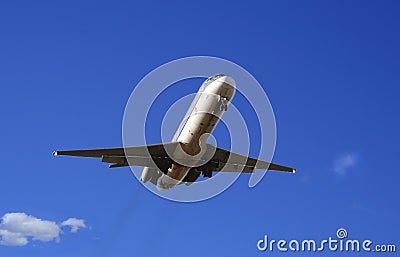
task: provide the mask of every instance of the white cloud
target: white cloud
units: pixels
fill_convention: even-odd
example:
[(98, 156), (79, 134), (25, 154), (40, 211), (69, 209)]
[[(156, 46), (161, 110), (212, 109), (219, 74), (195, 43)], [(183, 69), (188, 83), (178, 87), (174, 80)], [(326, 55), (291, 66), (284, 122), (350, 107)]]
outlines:
[(335, 160), (334, 165), (333, 171), (338, 174), (341, 175), (345, 175), (351, 167), (355, 166), (357, 161), (356, 162), (356, 158), (355, 154), (351, 153), (348, 153), (341, 156), (337, 159)]
[(21, 235), (21, 233), (17, 233), (8, 231), (9, 230), (4, 230), (0, 229), (0, 234), (2, 238), (1, 237), (0, 243), (1, 245), (20, 246), (26, 245), (28, 242), (27, 238)]
[(84, 220), (80, 219), (72, 218), (70, 218), (65, 221), (61, 223), (61, 226), (69, 226), (71, 228), (70, 231), (70, 232), (75, 233), (77, 232), (79, 228), (86, 228), (86, 226), (84, 222)]
[[(30, 239), (37, 241), (46, 242), (53, 241), (60, 242), (60, 235), (62, 232), (61, 227), (62, 225), (58, 225), (55, 221), (43, 220), (27, 214), (25, 213), (7, 213), (1, 218), (0, 229), (0, 245), (19, 246), (23, 246), (28, 244)], [(86, 227), (83, 220), (73, 219), (82, 223), (77, 223), (72, 226), (71, 224), (71, 231), (76, 232), (79, 227)]]

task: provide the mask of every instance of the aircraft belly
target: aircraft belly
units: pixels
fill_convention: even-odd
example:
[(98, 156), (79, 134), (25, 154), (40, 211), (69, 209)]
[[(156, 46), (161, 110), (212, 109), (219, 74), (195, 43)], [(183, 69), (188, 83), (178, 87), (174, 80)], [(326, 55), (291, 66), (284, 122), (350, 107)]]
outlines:
[[(205, 134), (209, 134), (213, 131), (215, 127), (219, 120), (219, 118), (213, 114), (209, 113), (196, 113), (191, 116), (186, 124), (177, 140), (179, 142), (186, 144), (194, 144), (192, 143), (198, 144), (201, 136)], [(201, 139), (207, 142), (208, 136), (206, 138), (202, 137)]]
[[(227, 97), (230, 99), (233, 95), (234, 90), (230, 85), (228, 88), (223, 84), (217, 84), (219, 85), (206, 87), (197, 94), (189, 110), (190, 116), (182, 122), (180, 127), (174, 137), (175, 141), (182, 143), (181, 148), (177, 148), (172, 157), (176, 160), (184, 160), (183, 163), (177, 162), (171, 165), (166, 174), (162, 174), (158, 179), (157, 184), (157, 189), (162, 190), (169, 189), (181, 183), (192, 167), (197, 167), (196, 163), (191, 163), (190, 156), (194, 156), (202, 153), (202, 145), (206, 145), (207, 140), (217, 124), (220, 118), (226, 110), (228, 102)], [(197, 159), (201, 159), (202, 156), (198, 156)]]
[(168, 169), (168, 173), (166, 174), (162, 174), (160, 178), (158, 179), (157, 184), (157, 188), (160, 190), (164, 190), (172, 188), (179, 184), (181, 182), (188, 172), (190, 168), (177, 164), (172, 164), (171, 168)]

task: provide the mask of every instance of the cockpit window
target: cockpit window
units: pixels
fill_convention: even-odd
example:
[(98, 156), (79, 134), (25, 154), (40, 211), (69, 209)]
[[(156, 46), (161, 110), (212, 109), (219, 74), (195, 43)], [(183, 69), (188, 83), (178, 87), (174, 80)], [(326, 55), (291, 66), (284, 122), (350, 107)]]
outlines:
[(217, 79), (226, 75), (222, 74), (218, 74), (216, 75), (215, 75), (207, 79), (204, 83), (205, 86), (209, 85), (211, 83)]

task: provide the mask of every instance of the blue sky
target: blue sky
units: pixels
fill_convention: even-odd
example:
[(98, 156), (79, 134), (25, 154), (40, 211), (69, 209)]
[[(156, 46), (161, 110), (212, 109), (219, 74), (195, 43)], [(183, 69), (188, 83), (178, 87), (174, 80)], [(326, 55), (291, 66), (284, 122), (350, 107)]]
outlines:
[[(20, 212), (61, 225), (60, 242), (30, 241), (26, 246), (0, 246), (0, 256), (188, 256), (264, 256), (272, 253), (258, 251), (255, 244), (266, 234), (273, 238), (296, 239), (313, 238), (318, 239), (334, 236), (338, 227), (346, 228), (351, 238), (369, 238), (378, 243), (393, 243), (398, 245), (399, 209), (397, 197), (400, 193), (398, 185), (399, 105), (400, 66), (399, 3), (395, 1), (266, 1), (262, 4), (252, 1), (237, 3), (206, 1), (196, 3), (163, 1), (137, 3), (126, 1), (3, 1), (0, 6), (0, 84), (2, 89), (0, 138), (1, 144), (0, 216)], [(113, 147), (122, 145), (121, 125), (125, 105), (135, 85), (152, 69), (173, 59), (194, 55), (209, 55), (228, 59), (246, 68), (260, 82), (267, 93), (274, 109), (277, 125), (277, 143), (274, 162), (295, 166), (299, 170), (295, 175), (271, 172), (253, 189), (247, 188), (248, 176), (241, 176), (235, 184), (222, 194), (210, 200), (189, 204), (175, 203), (153, 195), (135, 179), (129, 168), (110, 170), (98, 160), (71, 158), (55, 158), (50, 154), (54, 149)], [(86, 226), (74, 234), (60, 224), (69, 218), (83, 219)]]

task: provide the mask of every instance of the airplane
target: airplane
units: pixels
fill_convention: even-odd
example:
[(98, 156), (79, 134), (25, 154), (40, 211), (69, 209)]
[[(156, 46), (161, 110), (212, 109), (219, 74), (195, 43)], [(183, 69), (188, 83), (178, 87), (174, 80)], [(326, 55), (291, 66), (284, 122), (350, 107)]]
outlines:
[(206, 79), (202, 84), (179, 127), (170, 143), (128, 147), (79, 150), (53, 151), (53, 156), (61, 155), (102, 158), (102, 162), (110, 163), (109, 168), (129, 166), (144, 166), (140, 179), (142, 183), (150, 182), (156, 186), (158, 190), (167, 190), (181, 184), (190, 185), (196, 181), (200, 175), (207, 178), (211, 178), (214, 172), (232, 172), (253, 173), (256, 169), (271, 170), (295, 173), (297, 169), (268, 162), (237, 153), (206, 143), (207, 140), (223, 114), (227, 110), (236, 90), (235, 80), (231, 77), (221, 74), (217, 74)]

